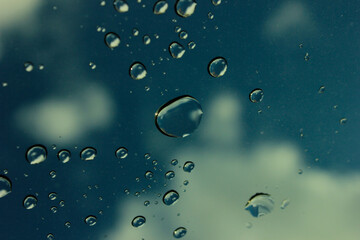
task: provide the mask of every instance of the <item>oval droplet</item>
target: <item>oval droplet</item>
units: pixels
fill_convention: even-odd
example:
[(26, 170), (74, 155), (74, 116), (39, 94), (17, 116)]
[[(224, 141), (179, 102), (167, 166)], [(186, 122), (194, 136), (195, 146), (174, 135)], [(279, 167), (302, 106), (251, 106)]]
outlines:
[(145, 67), (142, 63), (138, 62), (136, 62), (132, 64), (129, 70), (130, 75), (132, 79), (136, 80), (140, 80), (146, 77), (147, 72)]
[(144, 223), (145, 225), (146, 219), (146, 218), (142, 216), (139, 216), (135, 217), (132, 221), (132, 223), (131, 223), (133, 227), (141, 227)]
[(176, 42), (172, 42), (169, 46), (169, 51), (172, 57), (177, 59), (182, 57), (183, 56), (185, 52), (185, 48), (180, 44)]
[(114, 0), (113, 4), (116, 11), (120, 13), (124, 13), (129, 11), (129, 6), (125, 0)]
[(179, 34), (179, 38), (182, 39), (187, 39), (188, 35), (189, 34), (185, 31), (181, 31)]
[(196, 43), (192, 41), (188, 43), (188, 48), (192, 50), (193, 49), (196, 47)]
[(116, 157), (120, 159), (125, 159), (128, 155), (128, 151), (125, 147), (121, 147), (117, 149), (115, 153)]
[(37, 202), (38, 201), (36, 197), (32, 195), (28, 195), (24, 200), (23, 202), (23, 206), (26, 207), (24, 208), (29, 210), (34, 208), (35, 206), (36, 208)]
[(175, 172), (173, 171), (169, 171), (165, 173), (165, 178), (170, 180), (174, 178), (175, 176)]
[(61, 161), (62, 163), (66, 163), (70, 161), (71, 157), (71, 155), (70, 151), (66, 150), (67, 149), (63, 149), (59, 151), (57, 155), (57, 156), (60, 162)]
[(197, 4), (195, 0), (178, 0), (175, 7), (176, 9), (176, 13), (180, 16), (185, 18), (191, 16), (195, 11), (196, 6)]
[(173, 236), (176, 238), (181, 238), (186, 235), (187, 231), (187, 229), (183, 227), (180, 227), (178, 228), (173, 231)]
[(168, 206), (172, 205), (177, 202), (177, 201), (179, 198), (179, 194), (175, 190), (172, 190), (168, 191), (168, 192), (164, 194), (163, 199), (163, 203)]
[(53, 170), (49, 172), (50, 177), (52, 178), (56, 178), (56, 172), (57, 171)]
[(208, 71), (211, 76), (217, 78), (217, 77), (221, 77), (226, 73), (227, 69), (227, 62), (225, 58), (221, 57), (217, 57), (213, 59), (212, 59), (209, 64), (208, 67)]
[(31, 165), (38, 164), (46, 160), (47, 156), (47, 151), (45, 146), (39, 145), (34, 145), (29, 148), (26, 153), (26, 158), (27, 160)]
[(171, 165), (176, 166), (178, 164), (178, 160), (177, 159), (173, 159), (172, 161), (171, 159)]
[(95, 158), (97, 153), (96, 149), (95, 149), (91, 147), (87, 147), (83, 149), (80, 154), (80, 158), (85, 161), (95, 160), (93, 159)]
[(200, 103), (194, 98), (190, 96), (186, 95), (174, 99), (168, 102), (159, 108), (155, 115), (155, 123), (160, 132), (167, 136), (172, 137), (185, 137), (189, 135), (197, 129), (200, 123), (203, 113)]
[(145, 202), (144, 200), (144, 206), (149, 206), (150, 205), (150, 201), (146, 200)]
[(85, 222), (88, 226), (94, 226), (97, 222), (97, 217), (92, 215), (87, 216), (84, 220)]
[(164, 0), (161, 0), (157, 1), (154, 5), (153, 9), (153, 13), (157, 15), (162, 14), (164, 14), (168, 8), (168, 3)]
[(251, 102), (256, 103), (261, 102), (263, 98), (264, 94), (262, 89), (258, 88), (253, 90), (252, 90), (249, 95), (249, 98)]
[(106, 34), (104, 39), (105, 43), (110, 49), (114, 49), (114, 48), (118, 47), (121, 41), (119, 36), (115, 33), (114, 32), (110, 32)]
[(48, 196), (50, 200), (55, 200), (57, 197), (57, 193), (53, 192), (51, 194), (50, 192)]
[(148, 170), (145, 174), (145, 178), (151, 180), (153, 177), (153, 172), (149, 171)]
[(256, 217), (260, 217), (270, 213), (273, 209), (274, 205), (274, 201), (273, 200), (270, 196), (270, 194), (264, 193), (257, 193), (251, 197), (248, 201), (245, 206), (245, 210), (249, 211), (252, 216)]
[(31, 72), (34, 68), (34, 66), (32, 62), (26, 62), (25, 61), (24, 66), (26, 72)]
[(133, 36), (138, 36), (139, 34), (139, 30), (135, 28), (133, 30)]
[(150, 36), (146, 35), (144, 35), (143, 38), (143, 42), (145, 45), (149, 45), (151, 41), (151, 40)]
[(0, 198), (4, 197), (10, 193), (11, 193), (12, 189), (12, 184), (9, 178), (5, 177), (7, 176), (0, 175)]

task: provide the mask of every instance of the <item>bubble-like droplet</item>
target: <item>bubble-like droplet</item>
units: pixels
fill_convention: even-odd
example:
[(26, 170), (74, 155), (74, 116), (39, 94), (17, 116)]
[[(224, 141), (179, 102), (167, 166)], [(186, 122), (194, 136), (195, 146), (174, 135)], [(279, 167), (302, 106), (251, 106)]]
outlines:
[(221, 0), (212, 0), (212, 4), (215, 6), (217, 6), (221, 4)]
[(163, 197), (163, 200), (164, 204), (169, 206), (174, 204), (179, 198), (179, 194), (175, 190), (171, 190), (167, 192), (166, 192)]
[(178, 160), (177, 159), (173, 159), (172, 161), (171, 159), (171, 165), (176, 166), (178, 164)]
[(64, 207), (65, 205), (65, 203), (62, 199), (59, 203), (60, 208), (61, 207)]
[(47, 236), (47, 240), (55, 240), (55, 238), (53, 234), (51, 233), (50, 232)]
[(57, 207), (54, 206), (49, 209), (54, 213), (58, 212), (57, 211)]
[(347, 122), (347, 118), (341, 118), (339, 122), (340, 122), (341, 125), (345, 125)]
[(146, 35), (143, 36), (143, 41), (145, 45), (149, 45), (151, 41), (151, 40), (150, 36)]
[(197, 4), (195, 0), (178, 0), (175, 7), (176, 9), (176, 13), (180, 16), (185, 18), (191, 16), (195, 11), (196, 6)]
[(55, 200), (57, 197), (57, 193), (53, 192), (51, 194), (50, 192), (48, 196), (50, 200)]
[(257, 89), (252, 90), (249, 95), (249, 98), (251, 102), (256, 103), (261, 102), (264, 96), (263, 90), (259, 88), (255, 88)]
[(124, 13), (129, 11), (129, 6), (125, 0), (114, 0), (113, 4), (116, 11), (120, 13)]
[(288, 199), (284, 199), (286, 200), (283, 200), (280, 207), (281, 209), (285, 209), (290, 203), (290, 200)]
[(80, 154), (81, 159), (85, 161), (94, 160), (94, 157), (95, 159), (97, 153), (96, 149), (95, 149), (91, 147), (87, 147), (83, 149)]
[(318, 91), (319, 95), (320, 94), (325, 92), (325, 86), (321, 86)]
[(38, 164), (46, 160), (47, 156), (47, 151), (45, 147), (46, 146), (38, 145), (34, 145), (29, 148), (26, 153), (26, 159), (31, 165)]
[(50, 177), (52, 178), (56, 178), (56, 171), (53, 170), (49, 172)]
[(11, 193), (12, 189), (12, 184), (10, 180), (6, 176), (0, 175), (0, 198), (4, 197), (10, 193)]
[(227, 69), (227, 62), (225, 58), (221, 57), (217, 57), (213, 59), (212, 59), (209, 64), (208, 67), (208, 71), (211, 76), (217, 78), (217, 77), (221, 77), (226, 73)]
[(176, 33), (178, 33), (182, 30), (181, 27), (177, 26), (176, 26), (174, 30), (175, 30)]
[(89, 226), (94, 226), (97, 222), (97, 217), (92, 215), (88, 215), (90, 216), (87, 216), (84, 220), (85, 223)]
[(32, 62), (26, 62), (25, 61), (24, 66), (26, 72), (31, 72), (34, 68), (34, 66)]
[(144, 206), (149, 206), (150, 205), (150, 201), (146, 200), (145, 202), (144, 200)]
[(162, 14), (163, 14), (167, 11), (168, 7), (168, 3), (164, 0), (161, 0), (157, 1), (154, 5), (153, 9), (153, 13), (157, 15)]
[(133, 30), (133, 36), (138, 36), (139, 34), (139, 30), (135, 28)]
[(299, 169), (298, 172), (299, 175), (303, 174), (303, 170), (301, 169)]
[(35, 206), (36, 208), (37, 202), (38, 201), (36, 197), (32, 195), (28, 195), (27, 198), (26, 196), (23, 202), (23, 207), (24, 205), (25, 209), (33, 209)]
[(188, 180), (184, 180), (183, 185), (187, 186), (189, 183), (189, 181)]
[(113, 49), (119, 46), (121, 41), (119, 36), (115, 33), (114, 32), (110, 32), (106, 34), (104, 40), (106, 45), (111, 49)]
[(129, 73), (132, 79), (136, 80), (140, 80), (146, 77), (147, 72), (145, 67), (142, 63), (138, 62), (136, 62), (132, 64), (129, 70)]
[(68, 221), (67, 223), (66, 221), (64, 225), (68, 228), (72, 227), (71, 226), (71, 223)]
[(187, 229), (183, 227), (180, 227), (178, 228), (173, 231), (173, 236), (176, 238), (181, 238), (186, 235), (187, 231)]
[(144, 216), (136, 216), (132, 221), (131, 223), (133, 227), (141, 227), (144, 223), (145, 225), (146, 219)]
[(183, 169), (185, 172), (189, 172), (189, 173), (194, 169), (195, 165), (193, 162), (189, 161), (185, 162), (185, 163), (183, 167)]
[(188, 43), (188, 48), (192, 50), (193, 49), (196, 47), (196, 43), (192, 41)]
[(151, 180), (153, 177), (153, 172), (149, 171), (148, 170), (145, 174), (145, 178)]
[(160, 132), (167, 136), (172, 137), (185, 137), (189, 135), (197, 129), (201, 121), (203, 113), (200, 103), (194, 98), (190, 96), (186, 95), (174, 99), (168, 102), (159, 108), (155, 115), (155, 123)]
[(125, 147), (122, 147), (118, 148), (115, 152), (115, 154), (118, 159), (125, 159), (128, 155), (128, 151)]
[(185, 48), (180, 44), (176, 42), (172, 42), (169, 46), (169, 51), (172, 57), (177, 59), (182, 57), (183, 56), (185, 52)]
[(144, 157), (147, 161), (148, 160), (151, 158), (151, 154), (150, 153), (146, 153), (145, 155), (144, 153)]
[(170, 180), (174, 178), (175, 176), (175, 172), (173, 171), (169, 171), (165, 173), (165, 178)]
[(57, 155), (57, 156), (60, 162), (61, 161), (62, 163), (66, 163), (70, 161), (71, 157), (71, 155), (70, 151), (66, 150), (67, 149), (63, 149), (59, 151)]
[(274, 201), (273, 200), (270, 196), (270, 194), (264, 193), (257, 193), (251, 197), (248, 201), (245, 206), (245, 210), (249, 211), (252, 216), (256, 217), (260, 217), (270, 213), (273, 209), (274, 205)]
[(179, 34), (179, 38), (182, 39), (187, 39), (188, 35), (189, 34), (185, 31), (181, 31)]
[(214, 14), (211, 12), (208, 13), (208, 17), (211, 21), (214, 17)]

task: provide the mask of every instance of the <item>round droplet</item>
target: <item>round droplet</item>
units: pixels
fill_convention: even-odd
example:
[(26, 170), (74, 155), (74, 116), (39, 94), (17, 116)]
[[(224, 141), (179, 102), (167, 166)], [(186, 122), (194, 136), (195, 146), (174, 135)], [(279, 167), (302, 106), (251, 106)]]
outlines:
[(155, 115), (155, 123), (160, 132), (167, 136), (172, 137), (185, 137), (189, 135), (197, 129), (200, 123), (203, 113), (200, 103), (194, 98), (190, 96), (181, 96), (168, 102), (159, 108)]
[(146, 153), (145, 155), (144, 153), (144, 157), (147, 161), (148, 160), (151, 158), (151, 154), (150, 153)]
[(175, 58), (180, 58), (184, 55), (185, 51), (185, 48), (180, 44), (176, 42), (172, 42), (169, 46), (169, 51), (172, 57)]
[(165, 173), (165, 178), (170, 180), (174, 178), (175, 176), (175, 172), (173, 171), (169, 171)]
[(39, 64), (38, 68), (39, 70), (43, 70), (44, 69), (44, 65), (43, 64)]
[(88, 216), (84, 219), (85, 223), (89, 226), (93, 226), (97, 223), (97, 219), (96, 216), (90, 215)]
[(196, 43), (192, 41), (188, 43), (188, 48), (192, 50), (193, 49), (196, 47)]
[(187, 229), (183, 227), (180, 227), (178, 228), (173, 231), (173, 236), (176, 238), (181, 238), (186, 235), (187, 231)]
[(28, 195), (24, 200), (23, 203), (23, 207), (24, 205), (25, 209), (32, 209), (37, 205), (37, 201), (38, 201), (36, 197), (32, 195)]
[(252, 90), (249, 95), (249, 98), (251, 102), (256, 103), (261, 102), (264, 96), (263, 90), (259, 88)]
[(245, 210), (249, 211), (252, 216), (256, 217), (260, 217), (270, 213), (273, 209), (274, 205), (274, 202), (270, 195), (266, 193), (257, 193), (251, 197), (248, 201), (245, 206)]
[(212, 59), (209, 64), (208, 67), (208, 71), (211, 76), (216, 78), (219, 77), (223, 76), (226, 73), (227, 69), (227, 62), (225, 58), (221, 57), (217, 57), (213, 59)]
[(145, 174), (145, 178), (151, 180), (152, 179), (154, 175), (153, 176), (153, 172), (149, 171), (148, 170)]
[(183, 170), (186, 172), (190, 172), (194, 169), (195, 165), (193, 162), (189, 161), (188, 161), (184, 163)]
[(135, 28), (133, 30), (133, 36), (138, 36), (139, 34), (139, 30)]
[(49, 172), (50, 177), (52, 178), (56, 178), (56, 171), (53, 170)]
[(55, 238), (53, 234), (51, 233), (50, 232), (47, 236), (47, 240), (55, 240)]
[(208, 17), (211, 21), (214, 17), (214, 14), (211, 12), (208, 13)]
[(121, 147), (117, 149), (115, 153), (116, 157), (120, 159), (125, 159), (128, 155), (128, 151), (125, 147)]
[(131, 223), (133, 227), (141, 227), (144, 223), (145, 225), (146, 220), (145, 217), (141, 216), (139, 216), (135, 217), (132, 221), (132, 223)]
[(303, 174), (303, 170), (301, 169), (299, 169), (298, 172), (299, 175)]
[(136, 80), (140, 80), (146, 77), (147, 72), (145, 67), (142, 63), (138, 62), (136, 62), (132, 64), (129, 70), (130, 75), (132, 79)]
[(189, 183), (189, 181), (188, 180), (184, 180), (183, 185), (187, 186)]
[(347, 123), (347, 118), (341, 118), (339, 122), (340, 122), (341, 125), (343, 125)]
[(172, 190), (168, 191), (168, 192), (164, 194), (163, 199), (164, 204), (169, 206), (174, 204), (179, 198), (179, 194), (175, 190)]
[(144, 206), (149, 206), (150, 205), (150, 201), (146, 200), (144, 203)]
[(153, 13), (157, 15), (162, 14), (164, 14), (168, 8), (168, 3), (164, 0), (161, 0), (157, 1), (154, 5), (153, 9)]
[(50, 200), (55, 200), (57, 197), (57, 193), (53, 192), (51, 194), (50, 192), (48, 196)]
[(96, 69), (96, 64), (95, 64), (92, 62), (90, 62), (89, 65), (92, 70)]
[(26, 153), (26, 158), (27, 160), (31, 165), (38, 164), (46, 160), (47, 155), (47, 151), (45, 147), (41, 145), (34, 145), (29, 148)]
[(175, 28), (175, 32), (178, 33), (181, 31), (181, 27), (177, 26)]
[(62, 163), (66, 163), (70, 161), (71, 155), (70, 151), (69, 151), (65, 149), (61, 150), (60, 150), (57, 155), (57, 156), (60, 162), (61, 161)]
[(9, 179), (5, 176), (0, 175), (0, 198), (4, 197), (10, 193), (11, 193), (12, 189), (12, 184), (10, 180), (11, 179)]
[(25, 61), (24, 66), (26, 72), (31, 72), (34, 68), (34, 66), (32, 62), (26, 62)]
[(120, 38), (116, 33), (112, 32), (110, 32), (106, 34), (104, 40), (106, 44), (110, 49), (114, 49), (114, 48), (118, 47), (121, 41), (120, 42)]
[(325, 92), (325, 86), (321, 86), (318, 91), (319, 95), (320, 94)]
[(189, 34), (185, 31), (181, 31), (179, 34), (179, 38), (182, 39), (187, 39), (188, 35)]
[(97, 153), (96, 149), (95, 149), (91, 147), (87, 147), (83, 149), (80, 154), (81, 159), (86, 161), (93, 160), (94, 160), (94, 157), (95, 159)]
[(54, 213), (58, 212), (57, 211), (57, 207), (54, 206), (49, 209)]
[(64, 207), (65, 205), (65, 203), (62, 199), (59, 203), (60, 208), (61, 207)]
[(71, 223), (70, 222), (66, 222), (64, 225), (68, 228), (72, 227), (71, 226)]
[(145, 45), (149, 45), (151, 41), (151, 39), (148, 35), (144, 35), (143, 38), (143, 42)]
[(178, 0), (175, 7), (176, 9), (176, 13), (180, 16), (185, 18), (191, 16), (195, 11), (196, 6), (197, 4), (195, 0)]
[(177, 159), (173, 159), (172, 161), (171, 159), (171, 165), (176, 166), (178, 164), (178, 160)]
[(221, 0), (212, 0), (212, 4), (215, 6), (217, 6), (221, 4)]
[(129, 6), (125, 0), (114, 0), (113, 4), (116, 11), (120, 13), (124, 13), (129, 11)]
[(280, 207), (281, 209), (285, 209), (290, 203), (290, 200), (288, 199), (284, 199), (286, 200), (283, 200)]

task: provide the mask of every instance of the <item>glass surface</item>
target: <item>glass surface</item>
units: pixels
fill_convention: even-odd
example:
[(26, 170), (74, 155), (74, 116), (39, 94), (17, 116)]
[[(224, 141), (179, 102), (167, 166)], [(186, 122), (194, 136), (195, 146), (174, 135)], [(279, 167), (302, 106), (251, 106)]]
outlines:
[[(20, 1), (0, 0), (0, 239), (107, 239), (111, 240), (192, 239), (255, 239), (300, 240), (357, 239), (360, 234), (360, 151), (358, 140), (360, 136), (360, 96), (357, 92), (360, 86), (360, 23), (358, 1), (305, 1), (171, 0), (94, 0), (30, 0)], [(195, 110), (176, 106), (176, 115), (157, 110), (181, 96), (190, 96), (196, 100)], [(165, 122), (158, 121), (156, 112), (167, 117)]]

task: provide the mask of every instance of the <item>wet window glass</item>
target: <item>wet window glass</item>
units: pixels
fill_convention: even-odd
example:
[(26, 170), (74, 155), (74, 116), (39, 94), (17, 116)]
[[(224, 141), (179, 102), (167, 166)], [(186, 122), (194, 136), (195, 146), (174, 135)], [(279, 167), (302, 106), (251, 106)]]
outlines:
[(0, 219), (1, 239), (134, 239), (235, 239), (331, 239), (357, 239), (360, 234), (360, 167), (358, 146), (360, 115), (359, 105), (360, 47), (359, 2), (355, 0), (345, 1), (316, 1), (284, 0), (280, 1), (188, 0), (98, 0), (91, 1), (49, 0), (14, 1), (0, 0)]

